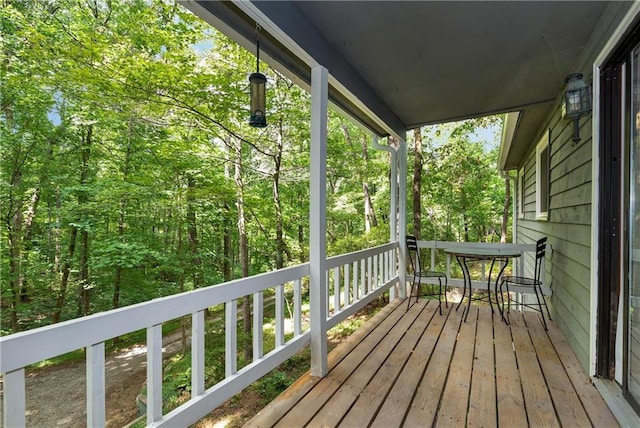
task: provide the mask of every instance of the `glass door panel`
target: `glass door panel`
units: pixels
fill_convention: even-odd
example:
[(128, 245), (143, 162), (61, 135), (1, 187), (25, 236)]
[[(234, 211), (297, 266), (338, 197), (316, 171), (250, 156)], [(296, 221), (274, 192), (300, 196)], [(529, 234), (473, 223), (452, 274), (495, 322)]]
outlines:
[(631, 107), (631, 139), (629, 147), (629, 181), (628, 185), (630, 191), (628, 221), (629, 229), (628, 244), (629, 301), (628, 334), (628, 390), (636, 403), (640, 403), (640, 66), (639, 62), (640, 56), (640, 45), (632, 51), (632, 61), (630, 85)]

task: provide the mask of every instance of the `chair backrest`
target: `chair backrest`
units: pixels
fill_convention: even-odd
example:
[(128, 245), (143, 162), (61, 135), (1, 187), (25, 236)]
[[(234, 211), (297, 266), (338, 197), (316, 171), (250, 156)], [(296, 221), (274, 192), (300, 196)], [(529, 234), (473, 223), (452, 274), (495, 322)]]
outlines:
[(545, 256), (546, 245), (547, 237), (543, 237), (536, 242), (536, 248), (535, 271), (535, 280), (540, 281), (541, 274), (541, 270), (543, 265), (543, 260)]
[(406, 235), (406, 243), (411, 270), (411, 272), (416, 272), (421, 271), (421, 264), (419, 254), (419, 249), (417, 243), (417, 239), (411, 235)]

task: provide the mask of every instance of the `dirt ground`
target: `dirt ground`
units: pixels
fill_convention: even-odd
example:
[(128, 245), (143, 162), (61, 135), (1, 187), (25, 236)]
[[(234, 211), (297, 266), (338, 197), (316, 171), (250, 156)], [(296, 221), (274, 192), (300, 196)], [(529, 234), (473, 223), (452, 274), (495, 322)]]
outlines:
[[(86, 384), (85, 362), (64, 363), (39, 369), (28, 370), (26, 376), (26, 421), (28, 427), (48, 428), (53, 427), (86, 427), (86, 402), (85, 398)], [(106, 356), (105, 367), (106, 397), (106, 427), (123, 427), (137, 418), (136, 396), (140, 393), (146, 379), (146, 345), (134, 345)], [(173, 355), (181, 349), (180, 333), (164, 337), (163, 357), (167, 358)], [(0, 408), (0, 426), (2, 426), (2, 412)], [(0, 396), (4, 393), (0, 390)]]

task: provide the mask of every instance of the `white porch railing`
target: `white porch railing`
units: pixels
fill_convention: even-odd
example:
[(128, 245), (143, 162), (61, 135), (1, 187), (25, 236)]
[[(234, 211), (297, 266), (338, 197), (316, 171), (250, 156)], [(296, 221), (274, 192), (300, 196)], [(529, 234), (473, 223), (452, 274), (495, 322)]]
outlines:
[[(25, 367), (82, 348), (86, 348), (86, 369), (87, 425), (93, 427), (105, 426), (105, 341), (141, 329), (147, 330), (147, 425), (152, 426), (187, 426), (193, 423), (295, 354), (310, 342), (310, 332), (303, 324), (302, 281), (309, 276), (309, 263), (146, 302), (0, 338), (0, 371), (4, 380), (4, 427), (26, 426)], [(327, 259), (327, 319), (328, 328), (334, 326), (389, 289), (398, 281), (397, 264), (398, 243), (394, 242), (377, 247)], [(191, 345), (192, 359), (191, 399), (163, 416), (162, 401), (163, 360), (162, 355), (162, 323), (190, 314), (192, 318)], [(205, 390), (205, 309), (225, 303), (225, 379)], [(237, 300), (249, 295), (253, 297), (253, 362), (237, 371)], [(266, 289), (275, 289), (275, 349), (267, 354), (263, 352), (264, 303), (263, 296)], [(285, 284), (293, 287), (293, 336), (287, 340), (285, 336)]]
[[(513, 275), (521, 275), (533, 276), (536, 248), (536, 244), (488, 243), (455, 242), (443, 241), (423, 241), (418, 241), (418, 246), (421, 250), (421, 255), (425, 251), (429, 253), (429, 270), (439, 270), (436, 264), (437, 251), (446, 257), (446, 272), (448, 287), (464, 287), (464, 281), (461, 272), (459, 276), (452, 276), (452, 264), (459, 266), (456, 260), (443, 251), (447, 249), (494, 249), (498, 248), (511, 251), (520, 252), (521, 256), (512, 260)], [(479, 277), (472, 278), (473, 288), (486, 289), (490, 265), (488, 261), (475, 262), (480, 264)], [(543, 285), (542, 290), (545, 295), (551, 295), (551, 289), (545, 278), (546, 268), (544, 258), (541, 273)], [(512, 286), (509, 291), (517, 293), (521, 299), (525, 299), (527, 294), (531, 294), (531, 289)], [(437, 278), (421, 278), (421, 283), (438, 284)], [(495, 278), (499, 271), (499, 267), (495, 266), (492, 275), (492, 280), (495, 284)], [(551, 254), (551, 245), (547, 243), (547, 255)]]

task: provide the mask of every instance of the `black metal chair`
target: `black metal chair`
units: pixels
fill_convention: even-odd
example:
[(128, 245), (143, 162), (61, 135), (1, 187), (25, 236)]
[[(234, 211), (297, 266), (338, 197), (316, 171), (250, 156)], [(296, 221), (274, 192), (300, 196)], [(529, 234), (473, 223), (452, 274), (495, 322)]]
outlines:
[[(408, 299), (407, 310), (411, 307), (410, 303), (415, 291), (416, 303), (420, 295), (420, 282), (421, 278), (437, 278), (439, 285), (438, 291), (439, 313), (442, 314), (441, 308), (442, 292), (442, 280), (444, 277), (445, 285), (445, 292), (446, 294), (447, 281), (447, 277), (445, 273), (436, 271), (423, 270), (421, 265), (420, 254), (416, 238), (410, 235), (406, 235), (406, 243), (408, 254), (410, 270), (410, 275), (412, 275), (412, 285), (410, 295)], [(423, 294), (423, 296), (435, 296), (435, 294)], [(445, 293), (445, 304), (448, 309), (448, 304)]]
[[(523, 306), (539, 311), (541, 314), (545, 330), (548, 330), (543, 311), (543, 306), (546, 310), (549, 320), (551, 320), (550, 314), (542, 289), (541, 272), (543, 264), (542, 261), (545, 256), (546, 244), (547, 238), (545, 237), (538, 240), (536, 244), (536, 252), (534, 272), (534, 277), (514, 276), (507, 276), (503, 277), (500, 283), (500, 296), (504, 299), (503, 289), (503, 285), (506, 285), (506, 290), (508, 298), (508, 306), (507, 313), (509, 313), (512, 301)], [(511, 298), (509, 287), (510, 285), (522, 288), (532, 288), (535, 292), (537, 303), (526, 303), (518, 302)]]

